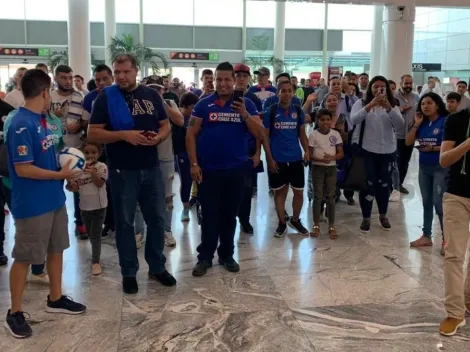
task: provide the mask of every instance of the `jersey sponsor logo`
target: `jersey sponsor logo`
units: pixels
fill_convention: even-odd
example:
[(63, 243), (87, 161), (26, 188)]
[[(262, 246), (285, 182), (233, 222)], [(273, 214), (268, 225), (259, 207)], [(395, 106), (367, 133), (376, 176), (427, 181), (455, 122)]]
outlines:
[(297, 117), (297, 113), (292, 113), (291, 116), (292, 119), (296, 119)]
[(333, 135), (332, 134), (329, 138), (330, 144), (330, 146), (336, 146), (337, 142), (337, 137)]
[(21, 145), (17, 147), (17, 152), (19, 156), (24, 156), (28, 155), (28, 147), (25, 145)]
[(439, 128), (435, 128), (433, 131), (434, 136), (435, 135), (439, 134), (440, 131)]
[(50, 147), (54, 145), (54, 136), (52, 135), (47, 135), (45, 139), (43, 139), (41, 143), (42, 145), (43, 151), (47, 151)]
[(211, 112), (213, 113), (209, 113), (209, 122), (230, 122), (241, 123), (242, 121), (240, 117), (239, 113), (218, 112)]
[(26, 127), (22, 127), (15, 131), (17, 134), (21, 134), (22, 132), (26, 130)]
[(297, 122), (283, 121), (279, 122), (275, 122), (274, 124), (274, 128), (277, 129), (297, 129)]

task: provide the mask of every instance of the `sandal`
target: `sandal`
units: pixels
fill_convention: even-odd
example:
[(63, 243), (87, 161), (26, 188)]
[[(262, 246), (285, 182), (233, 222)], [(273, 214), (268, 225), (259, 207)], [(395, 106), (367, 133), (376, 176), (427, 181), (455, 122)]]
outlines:
[(311, 237), (319, 237), (320, 235), (320, 227), (317, 225), (316, 224), (313, 228), (312, 232), (310, 234)]
[(338, 236), (334, 227), (330, 227), (328, 233), (329, 231), (329, 235), (330, 239), (335, 240), (339, 237)]

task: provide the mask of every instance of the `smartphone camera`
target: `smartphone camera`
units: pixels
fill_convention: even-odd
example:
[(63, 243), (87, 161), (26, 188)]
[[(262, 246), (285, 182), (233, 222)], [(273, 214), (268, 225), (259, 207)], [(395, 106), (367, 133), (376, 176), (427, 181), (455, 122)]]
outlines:
[(237, 101), (241, 102), (244, 95), (244, 92), (240, 90), (234, 90), (233, 95), (233, 101)]

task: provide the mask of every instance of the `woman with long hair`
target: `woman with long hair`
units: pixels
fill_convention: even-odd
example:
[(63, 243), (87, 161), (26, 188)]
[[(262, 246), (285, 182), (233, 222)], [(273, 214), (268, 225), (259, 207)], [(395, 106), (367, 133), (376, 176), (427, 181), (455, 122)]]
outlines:
[[(443, 208), (442, 203), (446, 185), (445, 181), (446, 171), (439, 163), (441, 143), (443, 139), (444, 125), (448, 112), (441, 97), (435, 93), (430, 92), (423, 95), (420, 99), (414, 119), (414, 123), (406, 138), (406, 145), (413, 146), (418, 139), (419, 144), (418, 148), (419, 152), (419, 184), (422, 197), (423, 207), (423, 233), (420, 238), (410, 243), (411, 247), (424, 247), (433, 245), (432, 238), (432, 225), (434, 213), (432, 208), (434, 208), (439, 218), (441, 229), (443, 232)], [(442, 241), (441, 254), (444, 255), (444, 235), (442, 232)]]
[(396, 147), (396, 139), (394, 129), (403, 126), (404, 120), (396, 103), (386, 78), (382, 76), (375, 76), (369, 83), (365, 97), (354, 104), (351, 113), (351, 121), (354, 126), (351, 143), (359, 145), (363, 157), (366, 180), (366, 188), (360, 191), (359, 197), (363, 218), (360, 228), (363, 233), (370, 232), (371, 214), (374, 199), (376, 199), (379, 211), (379, 221), (383, 230), (390, 231), (391, 227), (387, 215), (390, 191), (392, 164), (395, 159)]

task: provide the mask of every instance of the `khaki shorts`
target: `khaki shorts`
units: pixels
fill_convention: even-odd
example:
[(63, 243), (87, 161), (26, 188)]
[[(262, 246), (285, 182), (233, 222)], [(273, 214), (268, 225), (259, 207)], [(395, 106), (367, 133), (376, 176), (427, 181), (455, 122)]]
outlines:
[(44, 263), (47, 253), (60, 253), (69, 247), (68, 218), (65, 205), (59, 209), (35, 217), (20, 219), (15, 219), (16, 234), (15, 235), (15, 244), (13, 249), (12, 256), (16, 261), (32, 264), (40, 264)]

